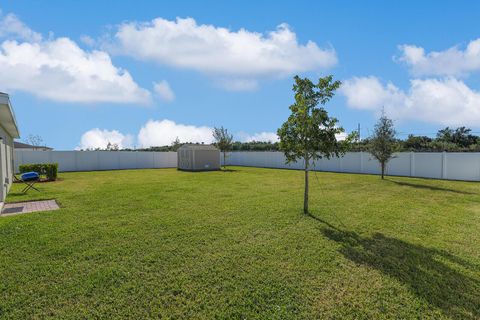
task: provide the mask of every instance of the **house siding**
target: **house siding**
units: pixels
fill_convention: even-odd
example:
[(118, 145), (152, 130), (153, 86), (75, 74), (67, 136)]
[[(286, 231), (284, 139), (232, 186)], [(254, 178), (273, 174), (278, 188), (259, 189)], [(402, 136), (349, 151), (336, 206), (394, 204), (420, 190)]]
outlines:
[(0, 164), (1, 168), (0, 173), (0, 185), (1, 183), (0, 192), (0, 201), (2, 207), (6, 197), (6, 196), (12, 184), (13, 180), (14, 163), (13, 154), (14, 156), (13, 147), (13, 138), (8, 134), (4, 128), (0, 124), (0, 139), (1, 137), (0, 146)]

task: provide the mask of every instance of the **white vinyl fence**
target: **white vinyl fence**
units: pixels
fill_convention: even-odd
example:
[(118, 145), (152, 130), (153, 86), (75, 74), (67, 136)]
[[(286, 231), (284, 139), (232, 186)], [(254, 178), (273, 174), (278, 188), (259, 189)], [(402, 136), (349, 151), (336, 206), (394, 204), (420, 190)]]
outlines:
[[(177, 164), (177, 156), (175, 152), (146, 152), (124, 151), (37, 151), (15, 150), (15, 168), (18, 173), (18, 165), (30, 163), (59, 163), (59, 171), (85, 171), (153, 168), (175, 168)], [(439, 179), (461, 180), (480, 181), (480, 153), (433, 153), (405, 152), (396, 154), (395, 158), (390, 161), (386, 170), (388, 175), (434, 178)], [(338, 172), (376, 174), (380, 174), (380, 167), (377, 161), (373, 159), (369, 153), (363, 152), (351, 152), (340, 158), (335, 158), (328, 160), (324, 159), (314, 162), (313, 170)], [(303, 169), (303, 161), (287, 165), (283, 153), (279, 152), (230, 152), (227, 158), (228, 165), (274, 168)]]
[[(453, 153), (441, 152), (439, 153), (404, 152), (396, 154), (395, 158), (390, 161), (386, 169), (388, 175), (420, 177), (442, 179), (480, 181), (480, 153)], [(340, 158), (324, 159), (317, 161), (313, 164), (313, 170), (322, 171), (375, 174), (380, 174), (380, 164), (366, 152), (351, 152)], [(276, 168), (303, 169), (304, 165), (303, 161), (287, 165), (285, 163), (285, 158), (282, 152), (231, 152), (227, 158), (227, 164), (231, 165), (261, 167)]]
[(19, 164), (42, 163), (59, 163), (59, 172), (72, 171), (85, 171), (108, 170), (133, 169), (150, 168), (168, 168), (177, 166), (177, 156), (176, 152), (146, 152), (124, 151), (40, 151), (22, 150), (15, 150), (14, 166), (17, 173)]

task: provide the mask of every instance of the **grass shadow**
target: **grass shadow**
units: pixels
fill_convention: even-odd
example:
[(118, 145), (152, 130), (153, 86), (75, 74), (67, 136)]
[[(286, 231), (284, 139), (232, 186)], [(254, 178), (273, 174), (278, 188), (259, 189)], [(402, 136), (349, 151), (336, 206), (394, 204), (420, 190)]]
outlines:
[(190, 170), (178, 169), (179, 172), (192, 173), (205, 173), (222, 172), (237, 172), (242, 170), (234, 169), (226, 169), (220, 168), (222, 169), (208, 170)]
[(27, 193), (17, 192), (9, 192), (8, 195), (10, 197), (19, 197), (27, 195), (25, 194)]
[(452, 189), (450, 188), (446, 188), (429, 185), (413, 183), (410, 182), (398, 181), (390, 179), (385, 179), (385, 181), (388, 181), (396, 184), (400, 186), (406, 186), (414, 188), (429, 190), (434, 191), (440, 191), (449, 192), (468, 195), (476, 195), (477, 193), (470, 192)]
[[(321, 222), (325, 226), (320, 229), (324, 236), (340, 245), (339, 251), (348, 259), (358, 264), (366, 265), (396, 279), (407, 286), (412, 293), (428, 302), (429, 304), (442, 310), (446, 316), (456, 319), (480, 319), (480, 281), (475, 278), (468, 276), (468, 272), (478, 272), (478, 266), (453, 255), (445, 251), (413, 244), (377, 233), (370, 237), (365, 237), (351, 231), (344, 231), (321, 219), (310, 215), (317, 221)], [(461, 269), (469, 271), (460, 272)]]

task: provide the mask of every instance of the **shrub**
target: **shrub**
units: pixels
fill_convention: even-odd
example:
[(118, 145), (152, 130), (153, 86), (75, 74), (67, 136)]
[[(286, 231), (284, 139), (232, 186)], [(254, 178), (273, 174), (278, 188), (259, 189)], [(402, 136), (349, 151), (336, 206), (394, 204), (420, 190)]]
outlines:
[(58, 171), (58, 163), (48, 163), (46, 164), (25, 164), (19, 165), (19, 169), (20, 173), (31, 172), (33, 171), (45, 176), (48, 181), (54, 181), (57, 179)]

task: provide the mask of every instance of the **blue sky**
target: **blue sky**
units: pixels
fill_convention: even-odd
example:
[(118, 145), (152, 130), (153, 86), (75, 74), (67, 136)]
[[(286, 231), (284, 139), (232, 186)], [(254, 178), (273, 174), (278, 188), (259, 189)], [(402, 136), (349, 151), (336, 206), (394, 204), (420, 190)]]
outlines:
[(480, 3), (472, 1), (404, 1), (393, 3), (382, 1), (297, 1), (293, 2), (265, 1), (236, 2), (228, 1), (38, 1), (9, 0), (1, 2), (0, 47), (0, 90), (10, 94), (22, 135), (39, 134), (49, 146), (64, 150), (76, 148), (101, 146), (109, 141), (126, 146), (144, 146), (168, 143), (175, 135), (184, 140), (208, 140), (210, 127), (222, 125), (232, 131), (238, 140), (269, 138), (288, 116), (292, 97), (292, 78), (296, 73), (314, 79), (330, 73), (344, 82), (343, 88), (327, 107), (347, 131), (353, 131), (360, 122), (363, 136), (369, 134), (382, 105), (394, 120), (399, 132), (431, 135), (441, 127), (466, 125), (480, 132), (480, 44), (478, 26), (480, 19)]

